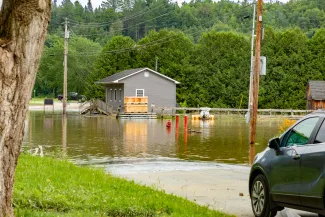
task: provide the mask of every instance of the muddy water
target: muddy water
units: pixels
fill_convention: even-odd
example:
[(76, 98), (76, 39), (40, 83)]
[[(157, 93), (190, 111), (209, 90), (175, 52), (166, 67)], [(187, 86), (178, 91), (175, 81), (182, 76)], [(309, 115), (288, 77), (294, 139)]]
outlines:
[[(193, 121), (189, 119), (188, 127), (196, 132), (184, 131), (182, 120), (181, 118), (178, 130), (175, 126), (175, 121), (172, 121), (172, 126), (169, 130), (166, 127), (167, 120), (119, 120), (107, 117), (86, 117), (75, 114), (68, 114), (66, 122), (66, 131), (62, 131), (62, 127), (65, 123), (60, 114), (55, 114), (32, 111), (28, 114), (26, 122), (25, 137), (25, 148), (34, 148), (42, 144), (45, 153), (65, 151), (68, 157), (78, 163), (97, 164), (112, 164), (113, 163), (122, 164), (126, 162), (134, 164), (143, 164), (144, 158), (147, 165), (154, 161), (156, 166), (161, 162), (166, 162), (170, 165), (175, 165), (182, 166), (182, 160), (226, 163), (235, 164), (247, 164), (249, 160), (248, 142), (249, 136), (249, 125), (245, 121), (243, 117), (222, 117), (218, 118), (213, 121)], [(270, 138), (278, 135), (278, 125), (283, 121), (278, 119), (265, 119), (258, 122), (257, 139), (257, 152), (264, 150)], [(61, 137), (67, 135), (66, 140)]]

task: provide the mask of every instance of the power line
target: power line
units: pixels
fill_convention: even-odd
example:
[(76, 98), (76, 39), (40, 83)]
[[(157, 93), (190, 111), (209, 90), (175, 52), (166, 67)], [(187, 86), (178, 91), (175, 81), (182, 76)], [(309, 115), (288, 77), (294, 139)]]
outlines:
[[(117, 50), (113, 50), (104, 52), (100, 52), (103, 54), (104, 53), (117, 53), (134, 50), (139, 48), (142, 47), (150, 46), (159, 44), (164, 43), (169, 39), (172, 38), (179, 36), (179, 34), (170, 36), (157, 40), (141, 45), (138, 45), (133, 48), (126, 48)], [(230, 13), (223, 15), (225, 16), (234, 14), (240, 11), (249, 7), (255, 3), (252, 3)], [(83, 52), (85, 53), (79, 53), (79, 55), (91, 55), (91, 53), (87, 52)], [(201, 30), (197, 30), (197, 31), (192, 32), (192, 34), (196, 34), (201, 32)], [(201, 24), (202, 25), (208, 24), (209, 23), (213, 21), (211, 20)], [(183, 33), (186, 33), (191, 31), (191, 29), (186, 29), (188, 30), (183, 31)], [(178, 38), (174, 39), (175, 40)]]
[[(169, 11), (171, 12), (168, 12), (159, 16), (153, 18), (148, 20), (146, 20), (142, 22), (138, 23), (134, 25), (123, 28), (121, 28), (117, 30), (109, 32), (108, 34), (106, 32), (106, 35), (110, 34), (117, 32), (118, 32), (129, 29), (135, 27), (139, 26), (140, 25), (148, 22), (159, 18), (167, 15), (173, 11)], [(99, 35), (102, 35), (102, 33), (98, 33), (98, 34), (80, 35), (79, 36), (87, 37)]]
[(153, 12), (152, 11), (157, 9), (158, 8), (159, 8), (165, 4), (161, 4), (156, 7), (151, 9), (149, 8), (148, 7), (149, 10), (143, 13), (138, 13), (138, 15), (131, 16), (127, 19), (123, 19), (123, 21), (128, 21), (126, 20), (134, 19), (136, 17), (140, 16), (149, 12)]
[[(69, 20), (71, 23), (79, 28), (95, 28), (104, 27), (109, 25), (115, 22), (111, 22), (93, 23), (84, 23), (73, 20)], [(140, 16), (157, 9), (164, 5), (165, 4), (161, 4), (156, 7), (152, 8), (153, 9), (147, 8), (145, 9), (136, 14), (132, 15), (121, 20), (123, 22), (127, 21), (131, 19), (133, 19), (139, 16)]]
[[(121, 30), (117, 30), (113, 32), (108, 32), (106, 31), (101, 33), (97, 33), (84, 35), (80, 35), (74, 34), (74, 36), (86, 37), (99, 36), (106, 36), (111, 34), (115, 32), (122, 31), (122, 28)], [(160, 28), (160, 29), (162, 28), (166, 28), (175, 27), (174, 23), (169, 25), (156, 25), (146, 26), (146, 29), (149, 30)], [(136, 26), (132, 26), (127, 28), (128, 29), (129, 29)]]
[[(127, 52), (132, 51), (139, 48), (147, 47), (160, 44), (167, 42), (168, 39), (173, 39), (168, 42), (178, 39), (176, 37), (180, 35), (178, 34), (176, 35), (174, 35), (163, 38), (144, 44), (140, 45), (136, 45), (135, 47), (131, 48), (126, 48), (101, 52), (102, 54), (117, 53)], [(98, 55), (98, 52), (80, 52), (75, 56), (83, 56)], [(236, 13), (240, 11), (249, 7), (255, 3), (253, 3), (245, 6), (232, 12), (223, 15), (226, 16), (231, 15)], [(183, 33), (191, 32), (194, 35), (201, 33), (202, 29), (192, 32), (190, 31), (193, 29), (188, 29), (182, 32)], [(209, 23), (213, 21), (211, 20), (208, 21), (203, 23), (200, 25), (204, 25)]]

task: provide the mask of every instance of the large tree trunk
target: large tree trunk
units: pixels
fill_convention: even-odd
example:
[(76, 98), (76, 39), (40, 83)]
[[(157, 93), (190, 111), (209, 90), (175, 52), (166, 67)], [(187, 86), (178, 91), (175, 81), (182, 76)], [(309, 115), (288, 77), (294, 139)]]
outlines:
[(51, 0), (3, 0), (0, 15), (0, 216), (13, 216), (12, 199), (12, 195), (14, 180), (14, 175), (23, 140), (24, 132), (24, 124), (29, 102), (34, 84), (41, 54), (46, 35), (48, 25), (50, 18)]

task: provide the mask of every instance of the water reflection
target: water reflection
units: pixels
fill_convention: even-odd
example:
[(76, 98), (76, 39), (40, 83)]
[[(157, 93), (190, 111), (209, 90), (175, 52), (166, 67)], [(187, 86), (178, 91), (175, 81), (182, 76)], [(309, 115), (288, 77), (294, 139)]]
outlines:
[(214, 120), (201, 120), (193, 119), (192, 122), (192, 127), (199, 130), (200, 131), (198, 131), (202, 138), (207, 138), (211, 136), (210, 134), (211, 132), (211, 128), (213, 128), (214, 124)]
[[(189, 120), (186, 127), (183, 119), (179, 119), (178, 125), (174, 119), (170, 128), (166, 128), (167, 120), (119, 120), (107, 117), (87, 117), (76, 114), (68, 114), (66, 118), (60, 114), (45, 114), (33, 111), (29, 113), (26, 125), (25, 142), (25, 146), (32, 148), (42, 145), (45, 152), (60, 149), (72, 159), (79, 160), (109, 159), (125, 157), (133, 157), (138, 158), (158, 156), (192, 160), (214, 161), (221, 162), (247, 164), (249, 161), (249, 148), (248, 133), (249, 127), (245, 122), (244, 118), (218, 118), (214, 120), (203, 121), (195, 120)], [(266, 119), (258, 122), (257, 139), (256, 153), (261, 152), (266, 146), (269, 139), (278, 133), (278, 124), (282, 120), (270, 120)]]
[(67, 116), (68, 115), (64, 114), (62, 116), (62, 150), (63, 156), (66, 156), (67, 152)]

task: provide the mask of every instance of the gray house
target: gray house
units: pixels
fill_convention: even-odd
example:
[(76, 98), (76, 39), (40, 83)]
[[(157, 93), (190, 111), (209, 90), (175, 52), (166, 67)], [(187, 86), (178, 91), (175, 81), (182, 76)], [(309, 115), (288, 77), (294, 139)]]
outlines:
[(179, 84), (179, 82), (168, 77), (151, 69), (147, 68), (140, 68), (134, 69), (127, 70), (120, 72), (96, 82), (96, 84), (104, 84), (106, 88), (105, 98), (105, 102), (113, 106), (116, 111), (120, 107), (123, 112), (124, 101), (124, 97), (148, 97), (148, 111), (150, 111), (152, 104), (156, 107), (176, 107), (176, 84)]

